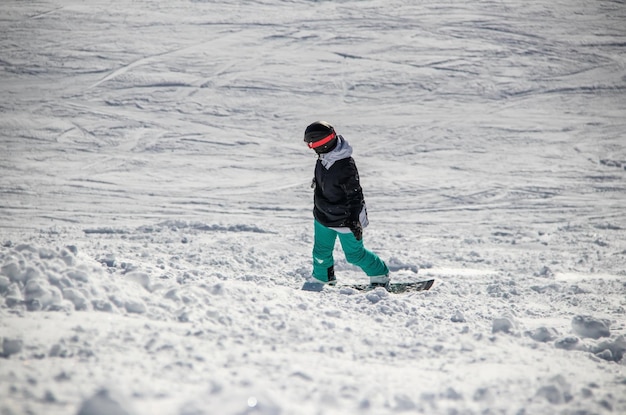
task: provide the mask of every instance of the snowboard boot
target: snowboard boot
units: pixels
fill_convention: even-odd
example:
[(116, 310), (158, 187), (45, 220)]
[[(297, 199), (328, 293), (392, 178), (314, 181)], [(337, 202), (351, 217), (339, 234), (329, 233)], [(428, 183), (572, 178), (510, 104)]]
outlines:
[(315, 278), (317, 277), (312, 277), (313, 280), (318, 282), (320, 283), (327, 284), (332, 286), (336, 285), (337, 282), (334, 271), (334, 266), (330, 266), (327, 270), (327, 278), (325, 281), (320, 279)]
[(336, 279), (334, 271), (334, 266), (332, 266), (328, 268), (327, 272), (328, 284), (332, 286), (335, 286), (337, 282)]
[(380, 276), (374, 276), (370, 277), (370, 283), (369, 287), (370, 289), (374, 289), (380, 287), (384, 288), (388, 290), (389, 289), (390, 279), (388, 275), (382, 275)]
[(312, 275), (306, 280), (302, 289), (309, 291), (321, 291), (323, 286), (327, 284), (333, 286), (335, 286), (337, 282), (334, 272), (334, 266), (332, 266), (327, 269), (327, 279), (325, 280), (319, 279)]

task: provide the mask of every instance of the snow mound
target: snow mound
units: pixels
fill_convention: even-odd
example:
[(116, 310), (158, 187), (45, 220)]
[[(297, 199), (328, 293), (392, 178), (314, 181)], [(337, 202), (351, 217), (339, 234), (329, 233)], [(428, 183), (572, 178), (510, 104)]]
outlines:
[(126, 409), (122, 399), (115, 393), (106, 388), (103, 388), (99, 390), (92, 396), (83, 402), (77, 414), (78, 415), (130, 415), (133, 414)]
[(23, 347), (23, 340), (16, 338), (3, 338), (0, 342), (0, 357), (4, 357), (7, 358), (13, 354), (17, 354), (21, 352)]
[(577, 315), (572, 320), (572, 328), (575, 333), (582, 337), (587, 338), (598, 339), (602, 337), (610, 337), (611, 334), (610, 329), (610, 321), (593, 317), (588, 315)]
[(107, 271), (106, 267), (114, 265), (115, 261), (109, 256), (103, 259), (98, 260), (81, 255), (75, 246), (67, 246), (55, 248), (41, 247), (31, 244), (21, 244), (14, 247), (4, 247), (0, 255), (0, 297), (6, 307), (16, 310), (37, 311), (60, 311), (67, 312), (91, 310), (109, 312), (145, 313), (147, 309), (139, 288), (150, 289), (149, 275), (137, 272), (129, 273), (128, 278), (121, 279)]

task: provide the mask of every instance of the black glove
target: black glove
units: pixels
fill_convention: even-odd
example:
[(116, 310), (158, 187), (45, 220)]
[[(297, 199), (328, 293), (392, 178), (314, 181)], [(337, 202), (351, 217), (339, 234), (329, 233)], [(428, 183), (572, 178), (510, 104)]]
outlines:
[(348, 222), (348, 228), (351, 230), (355, 237), (358, 241), (362, 240), (363, 230), (361, 223), (358, 221), (350, 221), (352, 222)]

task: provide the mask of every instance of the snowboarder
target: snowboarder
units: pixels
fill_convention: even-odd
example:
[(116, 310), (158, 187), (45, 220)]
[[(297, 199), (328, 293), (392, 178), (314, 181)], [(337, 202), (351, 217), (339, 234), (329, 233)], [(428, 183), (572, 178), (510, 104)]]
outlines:
[(312, 186), (314, 190), (314, 211), (313, 281), (322, 283), (335, 284), (333, 250), (338, 236), (347, 261), (361, 268), (369, 277), (371, 286), (387, 287), (389, 283), (389, 270), (386, 264), (374, 253), (365, 248), (363, 242), (363, 228), (368, 225), (368, 221), (365, 203), (356, 165), (352, 155), (352, 148), (345, 138), (337, 134), (328, 122), (318, 121), (309, 125), (305, 130), (304, 139), (310, 149), (314, 149), (318, 156)]

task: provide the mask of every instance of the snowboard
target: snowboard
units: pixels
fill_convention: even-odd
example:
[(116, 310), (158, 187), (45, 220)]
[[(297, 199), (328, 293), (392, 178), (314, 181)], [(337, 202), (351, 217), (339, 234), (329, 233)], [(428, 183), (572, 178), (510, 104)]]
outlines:
[[(434, 282), (434, 279), (430, 279), (426, 280), (417, 281), (409, 282), (391, 282), (387, 288), (386, 288), (388, 292), (396, 294), (408, 292), (413, 292), (429, 290), (432, 286)], [(339, 288), (343, 287), (347, 287), (352, 288), (359, 291), (369, 291), (373, 289), (368, 284), (347, 284), (343, 285), (338, 285)]]
[[(387, 291), (391, 293), (398, 294), (408, 292), (415, 292), (429, 290), (432, 286), (434, 282), (434, 279), (408, 282), (391, 282), (387, 288)], [(311, 282), (305, 282), (301, 290), (319, 292), (323, 290), (324, 286), (327, 286), (331, 288), (350, 288), (364, 292), (372, 290), (369, 284), (341, 284), (333, 285)]]

